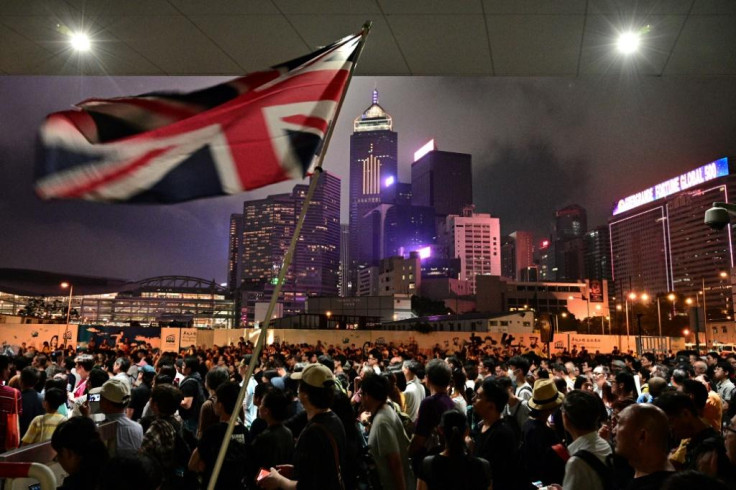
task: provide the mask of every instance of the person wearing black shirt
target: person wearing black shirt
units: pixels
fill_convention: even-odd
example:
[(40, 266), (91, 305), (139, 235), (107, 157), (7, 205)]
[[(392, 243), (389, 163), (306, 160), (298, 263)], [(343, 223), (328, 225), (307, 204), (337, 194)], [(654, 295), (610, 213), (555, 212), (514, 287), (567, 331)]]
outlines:
[(490, 464), (494, 490), (515, 490), (523, 487), (523, 477), (519, 463), (519, 442), (512, 428), (504, 422), (501, 415), (508, 401), (508, 392), (495, 380), (486, 378), (476, 393), (472, 409), (482, 418), (482, 424), (480, 432), (476, 435), (474, 443), (475, 447), (474, 456), (487, 460)]
[(271, 468), (269, 475), (259, 481), (259, 485), (267, 490), (279, 488), (289, 490), (297, 489), (302, 490), (339, 490), (344, 487), (344, 475), (346, 447), (345, 431), (341, 421), (330, 408), (335, 395), (334, 385), (335, 381), (333, 374), (328, 368), (320, 364), (310, 364), (301, 372), (292, 374), (293, 378), (300, 380), (299, 397), (307, 413), (308, 423), (300, 435), (295, 448), (293, 467)]
[(486, 490), (490, 488), (491, 482), (491, 470), (488, 461), (468, 455), (464, 439), (470, 434), (466, 416), (457, 410), (453, 409), (443, 413), (438, 429), (442, 433), (445, 443), (444, 450), (439, 454), (426, 457), (423, 461), (418, 475), (417, 490), (442, 490), (451, 488), (458, 490)]
[(283, 425), (283, 421), (287, 418), (289, 401), (283, 392), (279, 390), (271, 390), (264, 395), (259, 407), (259, 420), (263, 420), (267, 426), (253, 441), (250, 452), (251, 456), (248, 462), (250, 467), (248, 473), (249, 481), (253, 481), (261, 468), (266, 469), (286, 464), (293, 464), (294, 438), (290, 430)]
[(615, 429), (616, 441), (615, 454), (624, 457), (635, 470), (634, 478), (626, 488), (630, 490), (658, 490), (664, 483), (674, 472), (674, 468), (668, 459), (669, 453), (669, 429), (667, 416), (662, 410), (652, 404), (636, 404), (628, 407), (621, 411)]
[(186, 358), (184, 361), (183, 373), (186, 377), (179, 383), (179, 388), (184, 396), (179, 409), (179, 414), (182, 420), (182, 425), (184, 432), (184, 438), (189, 443), (196, 440), (196, 436), (199, 419), (200, 409), (205, 400), (202, 379), (198, 371), (199, 367), (199, 358), (192, 356)]
[[(203, 432), (202, 437), (192, 454), (188, 466), (189, 470), (203, 474), (203, 482), (208, 483), (212, 475), (213, 469), (225, 436), (230, 418), (235, 407), (240, 388), (238, 384), (233, 382), (225, 382), (218, 387), (216, 391), (215, 411), (220, 419), (218, 423), (209, 427)], [(227, 450), (217, 481), (215, 489), (220, 490), (231, 489), (235, 490), (244, 488), (243, 479), (245, 475), (245, 465), (247, 460), (245, 440), (247, 429), (240, 423), (235, 424)]]
[(141, 381), (139, 385), (134, 387), (131, 391), (131, 399), (126, 409), (126, 413), (128, 417), (135, 421), (139, 421), (143, 414), (143, 411), (151, 396), (152, 384), (157, 371), (151, 366), (147, 365), (142, 367), (139, 376)]

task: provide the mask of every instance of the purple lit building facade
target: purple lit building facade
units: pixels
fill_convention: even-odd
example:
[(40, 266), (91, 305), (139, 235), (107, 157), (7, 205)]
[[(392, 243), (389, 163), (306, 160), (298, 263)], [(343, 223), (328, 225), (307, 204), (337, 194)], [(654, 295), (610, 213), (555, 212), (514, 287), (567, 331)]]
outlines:
[[(378, 92), (373, 90), (372, 104), (354, 121), (354, 131), (350, 138), (350, 180), (349, 191), (350, 195), (349, 224), (349, 262), (350, 276), (349, 283), (354, 283), (358, 265), (370, 263), (374, 258), (365, 254), (366, 248), (360, 244), (366, 237), (366, 233), (361, 227), (364, 216), (382, 203), (382, 190), (387, 183), (396, 182), (398, 177), (397, 170), (398, 136), (393, 130), (393, 122), (391, 116), (378, 104)], [(355, 294), (348, 288), (348, 294)]]

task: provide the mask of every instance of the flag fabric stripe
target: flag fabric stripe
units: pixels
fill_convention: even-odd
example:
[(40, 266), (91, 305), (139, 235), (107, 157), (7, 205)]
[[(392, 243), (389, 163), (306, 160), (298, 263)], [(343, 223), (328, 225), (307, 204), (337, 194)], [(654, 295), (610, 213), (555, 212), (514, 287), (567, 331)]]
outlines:
[(42, 198), (72, 198), (116, 202), (177, 202), (253, 189), (291, 178), (304, 178), (322, 145), (346, 86), (362, 33), (358, 33), (308, 55), (276, 66), (269, 70), (251, 74), (211, 87), (184, 94), (158, 92), (110, 99), (90, 98), (78, 104), (75, 109), (49, 115), (40, 130), (42, 153), (36, 171), (36, 192)]

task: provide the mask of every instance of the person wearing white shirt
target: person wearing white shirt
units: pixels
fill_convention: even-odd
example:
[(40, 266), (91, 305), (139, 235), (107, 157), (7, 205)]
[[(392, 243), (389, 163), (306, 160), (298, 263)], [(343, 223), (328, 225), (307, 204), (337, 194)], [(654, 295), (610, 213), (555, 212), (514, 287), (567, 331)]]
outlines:
[[(562, 486), (565, 490), (604, 490), (604, 484), (594, 466), (606, 465), (606, 460), (612, 453), (611, 446), (597, 434), (605, 409), (599, 397), (592, 393), (580, 390), (574, 390), (565, 396), (562, 406), (563, 423), (566, 430), (571, 434), (573, 441), (567, 448), (571, 456), (568, 460), (565, 467), (565, 474)], [(556, 484), (552, 488), (560, 488)]]
[(412, 360), (408, 360), (403, 363), (402, 367), (402, 371), (406, 379), (406, 388), (404, 392), (405, 400), (405, 412), (410, 416), (412, 421), (416, 422), (418, 415), (419, 406), (426, 396), (426, 392), (418, 377), (418, 375), (423, 368), (419, 362)]

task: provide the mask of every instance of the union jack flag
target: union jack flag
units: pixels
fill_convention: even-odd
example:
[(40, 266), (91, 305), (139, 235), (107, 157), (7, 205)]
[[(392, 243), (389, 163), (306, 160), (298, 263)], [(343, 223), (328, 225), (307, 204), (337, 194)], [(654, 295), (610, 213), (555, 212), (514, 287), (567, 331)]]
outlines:
[(155, 93), (108, 99), (89, 99), (77, 104), (75, 109), (50, 114), (40, 128), (42, 151), (36, 170), (35, 190), (42, 199), (75, 199), (114, 202), (172, 203), (219, 195), (232, 194), (307, 175), (315, 155), (319, 154), (329, 126), (332, 122), (359, 50), (362, 32), (347, 37), (308, 55), (216, 86), (189, 93)]

